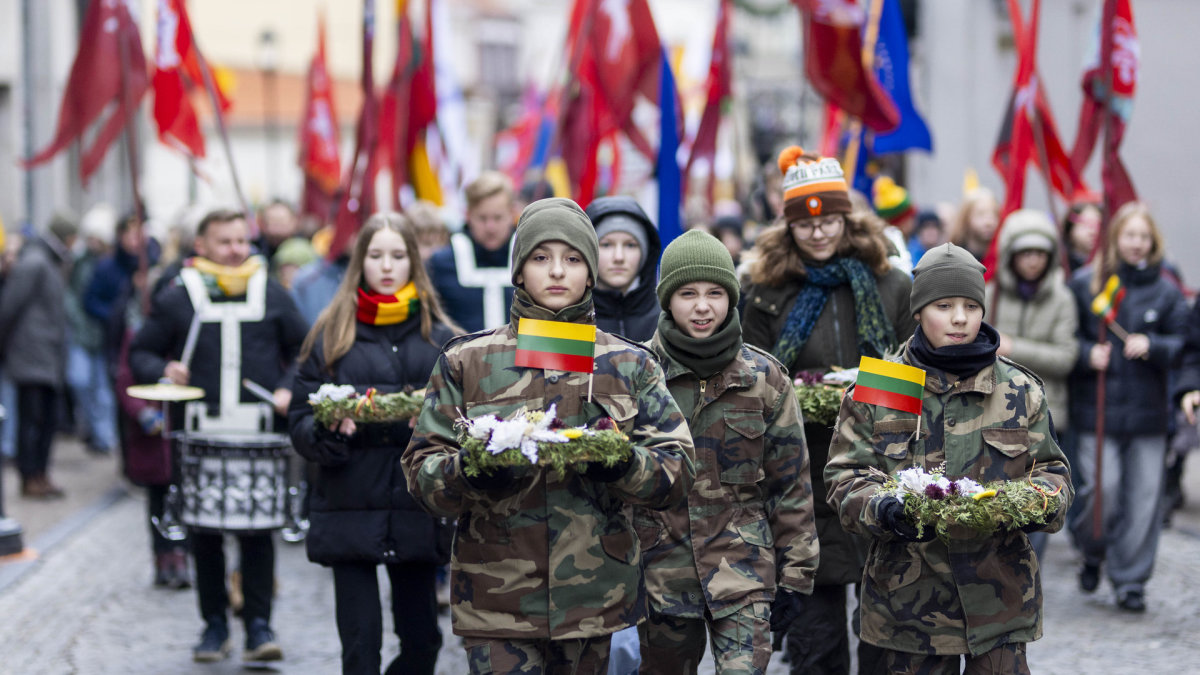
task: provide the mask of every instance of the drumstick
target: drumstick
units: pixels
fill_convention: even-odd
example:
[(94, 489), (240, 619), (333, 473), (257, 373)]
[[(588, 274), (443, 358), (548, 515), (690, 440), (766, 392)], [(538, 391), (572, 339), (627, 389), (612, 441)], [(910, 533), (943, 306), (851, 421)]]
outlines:
[(190, 361), (194, 353), (201, 323), (199, 313), (195, 313), (188, 331), (180, 361), (185, 367), (190, 367)]
[(274, 405), (275, 401), (273, 393), (268, 390), (264, 387), (245, 377), (242, 381), (243, 386), (250, 392), (267, 403)]

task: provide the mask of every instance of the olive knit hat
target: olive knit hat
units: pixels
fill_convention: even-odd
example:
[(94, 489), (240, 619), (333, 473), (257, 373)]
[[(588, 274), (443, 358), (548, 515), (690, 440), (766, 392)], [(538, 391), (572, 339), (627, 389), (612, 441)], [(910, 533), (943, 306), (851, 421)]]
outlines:
[(573, 200), (562, 198), (547, 198), (529, 204), (523, 211), (518, 221), (514, 236), (511, 276), (513, 285), (518, 285), (516, 280), (526, 260), (538, 245), (548, 241), (562, 241), (581, 253), (588, 267), (591, 281), (595, 284), (598, 267), (598, 241), (595, 228), (583, 210)]
[(913, 271), (914, 276), (910, 298), (910, 310), (914, 315), (931, 302), (948, 297), (964, 297), (977, 301), (983, 308), (985, 301), (985, 267), (974, 258), (967, 250), (952, 243), (946, 243), (931, 249), (924, 254)]
[(740, 289), (732, 257), (720, 240), (705, 232), (698, 230), (689, 230), (673, 240), (662, 253), (660, 264), (660, 281), (656, 290), (663, 310), (669, 308), (671, 296), (677, 289), (687, 283), (699, 281), (714, 283), (724, 287), (730, 297), (730, 307), (736, 307), (739, 301)]

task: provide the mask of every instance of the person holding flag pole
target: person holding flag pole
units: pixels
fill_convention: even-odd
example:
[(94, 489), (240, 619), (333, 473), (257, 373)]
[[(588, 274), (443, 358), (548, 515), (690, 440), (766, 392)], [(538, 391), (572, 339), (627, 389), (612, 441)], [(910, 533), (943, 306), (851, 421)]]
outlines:
[[(965, 249), (946, 243), (927, 252), (915, 269), (909, 308), (919, 325), (896, 360), (863, 359), (856, 382), (843, 398), (824, 476), (830, 506), (837, 510), (844, 528), (872, 539), (861, 590), (861, 639), (885, 650), (886, 672), (959, 673), (964, 656), (967, 672), (1028, 673), (1024, 645), (1042, 635), (1042, 600), (1038, 562), (1025, 533), (1061, 529), (1072, 494), (1069, 467), (1055, 437), (1042, 382), (1033, 372), (997, 354), (1000, 334), (984, 321), (984, 267)], [(998, 480), (1027, 482), (1044, 495), (1057, 495), (1058, 507), (1025, 526), (986, 534), (962, 524), (950, 524), (944, 539), (909, 522), (903, 501), (881, 489), (890, 476), (909, 468), (940, 472), (955, 485), (972, 486)]]
[[(1163, 488), (1169, 414), (1168, 375), (1179, 363), (1187, 330), (1187, 307), (1179, 288), (1161, 274), (1166, 246), (1146, 205), (1131, 201), (1116, 211), (1094, 263), (1078, 271), (1070, 283), (1079, 319), (1078, 339), (1080, 352), (1070, 379), (1071, 418), (1080, 431), (1077, 469), (1080, 479), (1081, 507), (1072, 516), (1071, 533), (1084, 559), (1078, 578), (1081, 590), (1089, 594), (1098, 588), (1103, 565), (1115, 592), (1118, 606), (1127, 612), (1145, 612), (1145, 586), (1152, 572), (1162, 520), (1158, 507)], [(1119, 349), (1105, 338), (1110, 331), (1123, 343)]]
[[(684, 501), (695, 479), (692, 442), (687, 425), (652, 354), (634, 343), (595, 328), (592, 290), (598, 275), (598, 241), (592, 223), (574, 201), (553, 197), (535, 202), (523, 210), (514, 235), (511, 280), (516, 289), (509, 324), (453, 339), (444, 346), (429, 380), (425, 403), (402, 461), (411, 494), (432, 513), (457, 519), (451, 562), (453, 632), (463, 637), (471, 673), (564, 672), (601, 673), (607, 668), (611, 634), (644, 621), (647, 598), (638, 537), (626, 513), (631, 505), (663, 510)], [(566, 427), (610, 422), (628, 438), (630, 453), (615, 461), (581, 461), (560, 471), (532, 462), (483, 471), (471, 466), (455, 426), (490, 415), (506, 420), (526, 411), (551, 410)]]

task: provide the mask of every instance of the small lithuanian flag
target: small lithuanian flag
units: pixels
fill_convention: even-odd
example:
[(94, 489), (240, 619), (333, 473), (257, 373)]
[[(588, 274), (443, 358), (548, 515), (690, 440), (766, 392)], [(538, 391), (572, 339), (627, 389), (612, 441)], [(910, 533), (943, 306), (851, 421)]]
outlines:
[(1095, 315), (1100, 316), (1107, 324), (1115, 321), (1120, 304), (1124, 297), (1125, 291), (1118, 276), (1114, 274), (1109, 277), (1100, 293), (1093, 299), (1091, 310)]
[(596, 327), (592, 325), (521, 318), (518, 325), (516, 366), (588, 373), (593, 372), (596, 333)]
[(912, 366), (864, 356), (861, 359), (854, 389), (853, 400), (920, 415), (922, 408), (922, 393), (925, 381), (925, 371)]

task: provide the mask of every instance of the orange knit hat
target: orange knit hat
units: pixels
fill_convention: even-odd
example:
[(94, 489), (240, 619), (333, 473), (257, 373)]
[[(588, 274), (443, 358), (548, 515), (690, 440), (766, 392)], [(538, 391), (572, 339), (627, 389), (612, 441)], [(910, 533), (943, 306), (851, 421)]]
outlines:
[(800, 146), (789, 146), (780, 153), (778, 164), (783, 176), (784, 217), (789, 221), (835, 213), (850, 214), (851, 206), (843, 169), (836, 158), (808, 154)]

